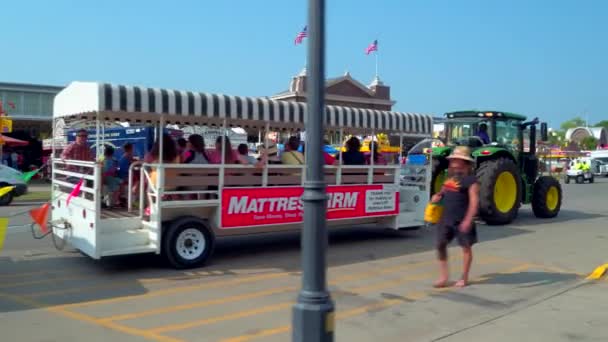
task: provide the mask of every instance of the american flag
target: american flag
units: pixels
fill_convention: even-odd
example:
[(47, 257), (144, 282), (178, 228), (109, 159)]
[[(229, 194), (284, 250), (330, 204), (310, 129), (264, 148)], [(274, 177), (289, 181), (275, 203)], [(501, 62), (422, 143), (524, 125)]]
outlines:
[(366, 55), (368, 55), (372, 52), (374, 51), (378, 51), (378, 44), (377, 40), (374, 40), (365, 50)]
[(305, 26), (302, 31), (300, 31), (297, 35), (295, 39), (295, 45), (301, 44), (303, 40), (303, 39), (307, 37), (307, 26)]

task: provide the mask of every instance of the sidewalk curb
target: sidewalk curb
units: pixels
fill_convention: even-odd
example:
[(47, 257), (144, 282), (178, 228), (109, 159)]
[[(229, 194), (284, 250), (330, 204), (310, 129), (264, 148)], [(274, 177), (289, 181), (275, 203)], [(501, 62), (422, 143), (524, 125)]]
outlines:
[(537, 300), (524, 303), (502, 313), (500, 313), (494, 316), (476, 323), (471, 324), (452, 332), (446, 333), (440, 336), (430, 339), (431, 342), (441, 341), (448, 338), (470, 330), (501, 319), (524, 310), (531, 308), (546, 301), (582, 287), (588, 285), (594, 284), (596, 282), (582, 278), (570, 285), (557, 290)]

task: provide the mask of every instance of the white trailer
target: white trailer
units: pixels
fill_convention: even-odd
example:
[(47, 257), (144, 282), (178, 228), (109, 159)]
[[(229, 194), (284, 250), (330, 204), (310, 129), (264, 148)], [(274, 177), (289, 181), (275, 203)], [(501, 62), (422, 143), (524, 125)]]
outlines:
[[(300, 229), (302, 210), (300, 200), (306, 165), (274, 165), (265, 160), (261, 166), (226, 164), (223, 156), (220, 164), (197, 165), (156, 162), (132, 164), (129, 173), (129, 189), (140, 180), (138, 193), (129, 192), (128, 209), (102, 209), (103, 180), (100, 163), (95, 161), (61, 160), (54, 154), (52, 181), (52, 219), (53, 233), (92, 258), (99, 259), (107, 256), (146, 253), (164, 254), (174, 267), (181, 268), (199, 266), (209, 258), (216, 240), (223, 237), (294, 230)], [(269, 132), (297, 132), (303, 129), (307, 116), (307, 106), (303, 103), (162, 89), (86, 82), (73, 82), (56, 96), (54, 106), (54, 120), (91, 120), (102, 133), (106, 122), (127, 122), (157, 126), (160, 150), (164, 151), (162, 133), (167, 124), (207, 126), (222, 130), (239, 127), (248, 131), (261, 130), (266, 137)], [(396, 162), (385, 165), (366, 165), (345, 165), (341, 162), (325, 167), (328, 198), (327, 221), (331, 228), (367, 225), (384, 229), (409, 229), (423, 226), (424, 208), (428, 200), (431, 165), (429, 156), (421, 162), (402, 165)], [(382, 132), (403, 137), (429, 138), (433, 128), (432, 117), (427, 115), (333, 106), (326, 106), (325, 129), (344, 138), (345, 134), (373, 134)], [(78, 180), (83, 180), (82, 192), (68, 204), (66, 199)]]

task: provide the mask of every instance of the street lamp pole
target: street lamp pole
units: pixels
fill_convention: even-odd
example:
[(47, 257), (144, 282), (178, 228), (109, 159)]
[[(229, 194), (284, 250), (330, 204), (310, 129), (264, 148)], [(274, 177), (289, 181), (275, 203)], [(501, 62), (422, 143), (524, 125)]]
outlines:
[(308, 26), (309, 38), (308, 42), (307, 91), (307, 120), (305, 128), (306, 134), (306, 168), (303, 197), (302, 197), (304, 213), (301, 241), (303, 274), (302, 279), (302, 286), (296, 303), (293, 308), (293, 329), (292, 338), (293, 342), (332, 342), (334, 335), (334, 305), (327, 290), (326, 279), (326, 253), (328, 242), (326, 223), (326, 196), (323, 170), (324, 162), (322, 153), (325, 109), (324, 101), (325, 91), (325, 50), (325, 0), (309, 0)]

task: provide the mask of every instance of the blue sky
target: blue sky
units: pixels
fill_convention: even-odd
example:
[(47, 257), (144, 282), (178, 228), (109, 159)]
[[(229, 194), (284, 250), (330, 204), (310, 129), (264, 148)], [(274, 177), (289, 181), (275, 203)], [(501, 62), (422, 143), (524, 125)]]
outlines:
[[(327, 77), (341, 76), (346, 70), (366, 85), (374, 77), (374, 58), (364, 54), (365, 47), (376, 38), (379, 42), (379, 66), (381, 78), (392, 87), (392, 96), (397, 102), (395, 110), (440, 114), (447, 111), (474, 108), (492, 108), (539, 117), (554, 126), (575, 115), (588, 116), (591, 123), (608, 118), (608, 1), (598, 0), (573, 1), (559, 0), (377, 0), (327, 0)], [(253, 96), (270, 95), (287, 89), (291, 77), (302, 69), (305, 59), (305, 45), (294, 46), (293, 39), (306, 23), (306, 0), (225, 0), (221, 1), (199, 0), (162, 1), (158, 0), (50, 1), (21, 0), (2, 3), (2, 81), (65, 85), (74, 80), (91, 80)]]

